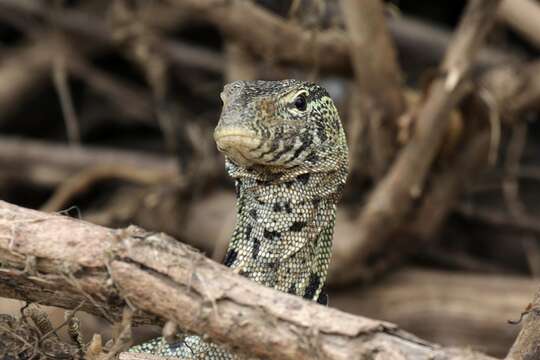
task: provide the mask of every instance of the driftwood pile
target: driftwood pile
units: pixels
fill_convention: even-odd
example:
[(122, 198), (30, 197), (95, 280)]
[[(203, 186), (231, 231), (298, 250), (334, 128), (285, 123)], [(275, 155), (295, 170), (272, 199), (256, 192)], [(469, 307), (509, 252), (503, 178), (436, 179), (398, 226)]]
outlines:
[[(196, 332), (247, 356), (282, 359), (428, 359), (540, 358), (540, 191), (540, 136), (536, 122), (540, 108), (540, 61), (534, 57), (540, 46), (540, 5), (532, 0), (469, 0), (452, 32), (412, 18), (380, 0), (286, 1), (203, 0), (115, 1), (0, 0), (0, 293), (0, 308), (21, 308), (20, 312), (0, 315), (0, 356), (145, 359), (121, 352), (140, 339), (136, 325), (158, 324), (166, 337)], [(279, 79), (292, 77), (318, 81), (327, 87), (339, 106), (351, 148), (351, 175), (339, 213), (329, 279), (330, 309), (253, 284), (218, 264), (223, 257), (234, 220), (234, 194), (210, 135), (220, 112), (219, 92), (225, 82), (238, 79)], [(56, 319), (36, 304), (69, 309), (64, 318)], [(102, 321), (79, 317), (83, 311)]]

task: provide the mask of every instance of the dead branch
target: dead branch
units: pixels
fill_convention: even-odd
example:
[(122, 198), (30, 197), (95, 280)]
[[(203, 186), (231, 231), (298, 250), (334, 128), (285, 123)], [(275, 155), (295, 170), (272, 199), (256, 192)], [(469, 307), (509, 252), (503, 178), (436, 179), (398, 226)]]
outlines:
[[(436, 66), (440, 63), (451, 40), (452, 33), (447, 30), (436, 25), (423, 22), (406, 16), (401, 14), (388, 20), (388, 26), (398, 50), (401, 59), (405, 64), (417, 66), (420, 69)], [(485, 46), (479, 52), (477, 58), (477, 66), (484, 67), (490, 67), (496, 65), (511, 63), (519, 59), (519, 56), (501, 51), (493, 47)]]
[(520, 313), (538, 287), (538, 282), (529, 278), (496, 274), (476, 274), (461, 272), (438, 271), (415, 268), (403, 268), (386, 277), (376, 284), (368, 287), (360, 286), (332, 292), (330, 298), (330, 305), (348, 312), (387, 320), (399, 324), (409, 331), (433, 341), (440, 341), (457, 344), (468, 344), (474, 349), (482, 349), (492, 354), (506, 354), (518, 333), (517, 327), (508, 324), (506, 320), (514, 319)]
[(66, 60), (64, 55), (60, 54), (56, 54), (52, 61), (52, 77), (60, 103), (60, 107), (61, 107), (68, 138), (71, 145), (80, 145), (81, 140), (79, 120), (75, 108), (69, 85), (68, 73), (66, 67)]
[[(425, 191), (419, 207), (415, 210), (415, 217), (413, 221), (405, 222), (395, 231), (401, 235), (397, 236), (391, 235), (392, 246), (387, 246), (376, 254), (375, 261), (364, 268), (361, 275), (364, 280), (370, 280), (387, 269), (393, 264), (410, 254), (418, 247), (432, 239), (450, 211), (467, 184), (463, 179), (473, 177), (487, 162), (487, 154), (489, 147), (489, 135), (488, 130), (474, 135), (465, 145), (456, 159), (443, 169), (432, 176), (429, 189)], [(360, 218), (346, 220), (338, 214), (333, 256), (329, 271), (329, 283), (333, 285), (345, 282), (341, 266), (356, 245), (353, 240), (361, 227)], [(345, 229), (350, 229), (346, 235), (341, 233)], [(348, 269), (345, 277), (352, 271)]]
[(38, 84), (45, 82), (50, 73), (50, 68), (52, 63), (53, 55), (58, 53), (62, 50), (53, 36), (44, 36), (39, 42), (22, 46), (17, 50), (12, 52), (0, 62), (0, 123), (4, 123), (8, 117), (7, 115), (22, 105), (21, 103), (23, 99), (38, 88)]
[[(455, 205), (460, 195), (468, 184), (463, 177), (474, 179), (481, 170), (485, 168), (488, 162), (489, 142), (489, 131), (486, 130), (475, 135), (465, 144), (456, 158), (449, 166), (442, 171), (434, 174), (431, 183), (429, 190), (427, 190), (421, 205), (417, 213), (417, 218), (409, 226), (409, 230), (416, 238), (425, 242), (434, 238), (441, 225)], [(411, 247), (409, 243), (403, 246)]]
[[(42, 210), (57, 211), (67, 208), (70, 200), (86, 191), (101, 181), (120, 180), (128, 184), (144, 185), (136, 187), (128, 187), (108, 196), (105, 202), (98, 212), (88, 209), (84, 210), (84, 218), (99, 224), (109, 226), (117, 226), (121, 224), (137, 223), (149, 229), (161, 229), (208, 253), (212, 253), (217, 239), (229, 240), (229, 228), (222, 228), (221, 219), (231, 213), (229, 209), (234, 208), (234, 196), (230, 194), (209, 199), (196, 197), (201, 201), (192, 202), (193, 191), (187, 198), (182, 197), (184, 185), (195, 181), (201, 185), (200, 179), (191, 173), (180, 171), (178, 161), (174, 156), (154, 155), (143, 152), (84, 146), (72, 149), (66, 144), (54, 143), (0, 136), (0, 166), (2, 170), (0, 178), (41, 187), (56, 188), (55, 195), (43, 206)], [(223, 176), (223, 164), (217, 164), (205, 157), (204, 164), (197, 174), (210, 183)], [(203, 221), (207, 225), (201, 229), (199, 221)], [(213, 214), (209, 220), (208, 212)]]
[(510, 360), (527, 359), (536, 359), (540, 357), (540, 290), (535, 295), (533, 301), (524, 310), (521, 316), (526, 318), (523, 322), (523, 326), (519, 334), (506, 359)]
[(538, 217), (529, 216), (515, 217), (502, 211), (486, 209), (465, 204), (462, 204), (456, 208), (457, 212), (468, 219), (484, 223), (498, 227), (504, 227), (534, 234), (540, 234), (540, 225)]
[(250, 2), (240, 1), (226, 1), (222, 0), (214, 1), (206, 0), (202, 1), (194, 0), (184, 1), (170, 0), (178, 10), (189, 12), (212, 23), (225, 33), (242, 43), (249, 49), (261, 55), (271, 54), (274, 60), (313, 66), (315, 58), (322, 69), (328, 69), (341, 70), (349, 68), (348, 49), (348, 44), (341, 31), (329, 30), (318, 33), (315, 46), (312, 40), (311, 32), (297, 24), (286, 21), (282, 18), (269, 12)]
[[(19, 106), (24, 95), (40, 87), (35, 85), (43, 83), (48, 79), (54, 59), (58, 57), (69, 57), (72, 53), (70, 46), (71, 39), (59, 35), (55, 30), (51, 32), (33, 40), (30, 44), (23, 47), (2, 62), (0, 70), (0, 116), (0, 124), (7, 115)], [(0, 12), (12, 17), (41, 14), (50, 20), (55, 19), (54, 13), (47, 5), (34, 1), (21, 1), (1, 0), (0, 5)], [(92, 30), (96, 30), (92, 34), (101, 39), (106, 38), (103, 27), (92, 27), (92, 22), (84, 13), (70, 12), (67, 18), (62, 18), (62, 24), (80, 29), (81, 34), (86, 34)], [(103, 44), (86, 42), (77, 42), (77, 50), (79, 54), (86, 54), (104, 47)], [(30, 35), (35, 37), (36, 29), (32, 22), (23, 22), (21, 27), (27, 26), (26, 30)]]
[(497, 67), (487, 72), (481, 79), (480, 83), (483, 88), (487, 89), (500, 109), (502, 115), (502, 119), (506, 124), (513, 125), (519, 119), (519, 115), (525, 111), (536, 110), (540, 109), (540, 75), (540, 61), (535, 61), (528, 64), (517, 65), (508, 65)]
[(60, 211), (67, 207), (68, 202), (77, 195), (86, 191), (93, 185), (99, 181), (105, 180), (116, 179), (143, 185), (169, 184), (173, 183), (177, 186), (184, 186), (187, 184), (181, 182), (180, 177), (169, 178), (169, 174), (157, 173), (151, 169), (137, 168), (116, 164), (114, 165), (104, 165), (88, 168), (68, 178), (56, 189), (54, 193), (40, 209), (46, 212), (53, 212)]
[(537, 20), (540, 19), (540, 7), (538, 3), (532, 0), (505, 0), (501, 2), (498, 14), (499, 18), (524, 36), (528, 40), (537, 47), (540, 47), (540, 22)]
[[(214, 1), (171, 1), (175, 4), (176, 9), (150, 8), (143, 12), (145, 19), (162, 19), (162, 16), (155, 16), (156, 11), (160, 14), (167, 14), (166, 21), (156, 24), (165, 29), (172, 28), (187, 18), (198, 17), (210, 22), (249, 47), (253, 52), (266, 57), (270, 52), (273, 58), (280, 61), (311, 66), (317, 58), (323, 70), (343, 71), (350, 68), (348, 40), (343, 32), (334, 30), (323, 31), (317, 38), (314, 44), (309, 31), (268, 12), (256, 5), (242, 1), (229, 2), (224, 0)], [(0, 0), (0, 10), (18, 15), (31, 15), (45, 19), (64, 31), (91, 38), (95, 41), (109, 44), (113, 43), (107, 24), (101, 19), (81, 11), (69, 9), (57, 9), (53, 11), (44, 5), (34, 1)], [(422, 64), (435, 64), (440, 60), (449, 42), (450, 35), (447, 31), (408, 18), (404, 16), (389, 20), (389, 29), (396, 42), (401, 53), (408, 58), (415, 58)], [(158, 49), (173, 62), (187, 65), (214, 72), (223, 72), (224, 59), (221, 55), (210, 50), (176, 41), (163, 41), (158, 44)], [(491, 48), (481, 49), (478, 60), (481, 65), (495, 65), (512, 60), (516, 56)]]
[[(437, 196), (426, 195), (423, 206), (413, 227), (413, 233), (425, 239), (432, 237), (457, 197), (467, 184), (463, 179), (473, 179), (488, 162), (486, 160), (493, 151), (492, 137), (494, 130), (492, 126), (472, 135), (468, 143), (460, 153), (457, 163), (461, 162), (463, 167), (458, 166), (449, 170), (433, 179), (432, 192), (441, 195)], [(540, 96), (540, 89), (538, 75), (539, 63), (535, 62), (524, 66), (504, 66), (493, 69), (484, 74), (479, 81), (480, 92), (490, 99), (491, 103), (485, 103), (489, 107), (488, 112), (496, 111), (501, 114), (501, 122), (510, 126), (523, 124), (517, 122), (522, 114), (536, 104)], [(535, 219), (528, 215), (513, 217), (489, 210), (474, 209), (464, 203), (454, 208), (462, 215), (468, 218), (498, 226), (502, 226), (530, 232), (537, 232), (539, 228)], [(526, 173), (527, 168), (519, 173)]]
[[(245, 1), (235, 1), (231, 2), (223, 0), (214, 1), (210, 0), (201, 1), (193, 0), (188, 1), (176, 0), (170, 0), (178, 9), (209, 21), (226, 33), (247, 45), (250, 49), (262, 56), (271, 53), (276, 60), (309, 66), (313, 66), (316, 58), (322, 70), (342, 71), (350, 67), (349, 54), (349, 42), (342, 32), (334, 30), (325, 30), (318, 34), (315, 44), (313, 44), (309, 31), (295, 24), (290, 23), (275, 15), (269, 13), (258, 6)], [(431, 56), (432, 63), (437, 63), (442, 56), (449, 42), (450, 37), (446, 31), (434, 29), (437, 36), (432, 37), (432, 31), (433, 27), (402, 16), (395, 19), (390, 19), (389, 28), (398, 46), (405, 56), (413, 56), (417, 54), (427, 54)], [(479, 59), (484, 65), (498, 64), (510, 59), (509, 55), (491, 48), (481, 52)]]
[(482, 0), (472, 0), (468, 4), (463, 18), (454, 36), (440, 70), (441, 74), (432, 84), (424, 104), (419, 113), (412, 139), (401, 152), (387, 174), (378, 184), (358, 218), (359, 234), (349, 251), (341, 254), (343, 257), (341, 262), (334, 265), (348, 270), (338, 271), (344, 274), (343, 281), (347, 281), (373, 272), (367, 270), (377, 263), (382, 248), (386, 248), (386, 241), (402, 222), (414, 202), (423, 192), (424, 183), (434, 159), (438, 152), (448, 127), (449, 113), (465, 93), (463, 84), (474, 60), (474, 56), (489, 29), (494, 22), (498, 1)]
[(379, 0), (374, 0), (359, 2), (352, 0), (342, 0), (341, 7), (351, 44), (351, 52), (356, 82), (359, 92), (359, 113), (364, 114), (369, 127), (372, 143), (370, 147), (375, 176), (379, 179), (384, 174), (391, 162), (397, 149), (397, 120), (399, 116), (404, 111), (405, 105), (401, 87), (401, 72), (398, 64), (395, 50), (390, 38), (385, 19), (383, 3)]
[(156, 156), (138, 152), (125, 151), (113, 149), (84, 147), (72, 148), (64, 144), (56, 144), (32, 140), (28, 140), (6, 137), (0, 137), (0, 165), (3, 171), (2, 176), (14, 178), (48, 186), (55, 186), (72, 176), (88, 168), (97, 168), (105, 166), (116, 166), (120, 164), (126, 167), (137, 169), (145, 169), (154, 173), (156, 177), (173, 179), (178, 178), (179, 174), (177, 159), (170, 156)]
[(240, 44), (234, 41), (227, 41), (225, 47), (226, 59), (225, 74), (226, 82), (230, 82), (238, 80), (254, 80), (258, 78), (258, 69), (256, 60), (252, 54)]
[(224, 69), (224, 57), (218, 52), (202, 47), (181, 42), (177, 41), (172, 41), (158, 42), (156, 46), (161, 52), (164, 55), (174, 63), (184, 65), (188, 65), (191, 67), (196, 68), (215, 73), (223, 73)]
[[(456, 158), (448, 164), (442, 172), (433, 174), (429, 188), (423, 196), (421, 207), (416, 209), (415, 220), (407, 227), (412, 238), (407, 237), (406, 241), (391, 237), (394, 241), (393, 246), (384, 248), (384, 256), (377, 257), (377, 261), (364, 268), (362, 275), (364, 279), (369, 279), (388, 268), (390, 264), (401, 258), (403, 253), (411, 252), (415, 245), (432, 239), (449, 212), (453, 209), (456, 199), (468, 184), (464, 179), (474, 179), (476, 174), (488, 164), (487, 160), (491, 150), (491, 129), (486, 122), (481, 130), (476, 130), (467, 136)], [(488, 71), (478, 80), (479, 86), (492, 100), (495, 110), (501, 113), (503, 123), (512, 126), (519, 120), (522, 113), (537, 105), (540, 98), (539, 62), (523, 65), (504, 65)], [(534, 218), (528, 217), (512, 218), (501, 213), (479, 209), (472, 209), (460, 204), (455, 210), (468, 218), (499, 226), (507, 226), (535, 233), (539, 231)], [(341, 276), (343, 268), (346, 274), (350, 274), (350, 269), (340, 265), (346, 260), (341, 256), (350, 256), (355, 243), (338, 235), (334, 242), (334, 254), (330, 269), (330, 283), (344, 282)], [(362, 229), (361, 218), (341, 224), (346, 227), (353, 225), (358, 229)], [(337, 234), (341, 233), (338, 226)]]
[[(102, 18), (87, 12), (70, 9), (51, 9), (46, 3), (34, 1), (0, 0), (0, 10), (13, 13), (16, 16), (35, 16), (48, 22), (65, 32), (75, 35), (92, 39), (95, 46), (115, 46), (116, 44), (112, 31), (106, 21)], [(196, 68), (214, 72), (222, 72), (223, 68), (223, 60), (221, 55), (210, 50), (177, 41), (171, 41), (166, 39), (162, 39), (157, 46), (158, 50), (171, 61), (178, 64), (191, 66)], [(174, 26), (175, 22), (173, 21), (169, 26)], [(161, 24), (164, 26), (168, 24)]]
[[(316, 357), (330, 359), (344, 359), (371, 354), (375, 351), (389, 359), (417, 358), (466, 359), (488, 359), (489, 357), (466, 350), (446, 349), (420, 340), (398, 329), (394, 325), (351, 315), (315, 304), (256, 284), (211, 261), (188, 247), (162, 234), (152, 234), (133, 228), (117, 231), (57, 215), (50, 215), (0, 202), (0, 260), (4, 266), (0, 271), (0, 291), (5, 296), (74, 309), (83, 299), (87, 300), (81, 309), (110, 319), (120, 319), (124, 299), (132, 306), (145, 312), (134, 317), (134, 321), (157, 320), (151, 314), (174, 321), (180, 326), (197, 334), (204, 334), (214, 341), (231, 346), (235, 350), (258, 356), (269, 356), (286, 359), (306, 359)], [(35, 269), (24, 271), (29, 258), (36, 258)]]
[[(142, 123), (150, 124), (156, 126), (156, 121), (154, 115), (154, 105), (152, 101), (151, 94), (140, 86), (118, 78), (93, 66), (82, 58), (73, 54), (68, 60), (67, 66), (74, 76), (81, 78), (93, 89), (97, 92), (102, 94), (115, 105), (116, 109), (122, 113), (128, 116), (130, 121), (135, 120)], [(122, 120), (122, 117), (113, 117), (115, 121)]]

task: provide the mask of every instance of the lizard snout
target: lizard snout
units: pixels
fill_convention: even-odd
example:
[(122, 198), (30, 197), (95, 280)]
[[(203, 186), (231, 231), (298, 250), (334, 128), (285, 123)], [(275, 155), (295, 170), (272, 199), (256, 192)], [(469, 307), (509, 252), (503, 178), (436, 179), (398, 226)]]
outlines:
[(214, 132), (214, 139), (217, 145), (218, 150), (224, 153), (234, 161), (240, 164), (246, 165), (253, 164), (251, 152), (259, 146), (260, 141), (254, 132), (251, 131), (244, 128), (218, 126)]

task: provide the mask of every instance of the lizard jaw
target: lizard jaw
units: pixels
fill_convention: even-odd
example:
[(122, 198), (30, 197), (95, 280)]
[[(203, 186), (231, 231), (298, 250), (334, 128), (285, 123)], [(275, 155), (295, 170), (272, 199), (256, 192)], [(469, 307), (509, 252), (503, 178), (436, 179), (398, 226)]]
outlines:
[(260, 141), (254, 133), (245, 129), (239, 128), (217, 128), (214, 132), (214, 137), (218, 150), (224, 153), (232, 160), (240, 165), (246, 166), (253, 163), (251, 152), (259, 146)]

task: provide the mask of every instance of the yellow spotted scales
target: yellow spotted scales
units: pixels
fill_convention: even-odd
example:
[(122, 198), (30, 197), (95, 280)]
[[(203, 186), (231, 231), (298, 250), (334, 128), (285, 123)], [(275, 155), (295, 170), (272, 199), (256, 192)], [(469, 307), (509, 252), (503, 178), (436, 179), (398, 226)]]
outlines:
[[(317, 84), (294, 80), (276, 81), (237, 81), (225, 86), (222, 93), (223, 109), (214, 137), (219, 150), (225, 154), (227, 172), (235, 179), (237, 199), (237, 222), (224, 263), (242, 275), (266, 286), (326, 304), (327, 298), (323, 290), (330, 258), (335, 219), (336, 205), (341, 195), (348, 172), (348, 151), (345, 136), (337, 110), (326, 90)], [(161, 338), (134, 347), (129, 351), (150, 353), (187, 359), (235, 359), (233, 354), (196, 336), (187, 336), (181, 342), (168, 344)]]

